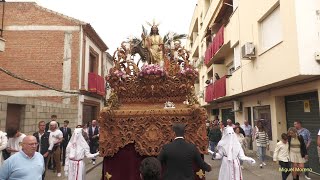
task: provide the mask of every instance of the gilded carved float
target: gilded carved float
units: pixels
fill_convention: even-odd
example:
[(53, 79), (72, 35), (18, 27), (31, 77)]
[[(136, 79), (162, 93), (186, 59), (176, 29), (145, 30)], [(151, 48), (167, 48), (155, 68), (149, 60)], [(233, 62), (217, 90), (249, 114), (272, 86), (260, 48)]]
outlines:
[[(188, 53), (184, 48), (169, 48), (164, 47), (164, 60), (158, 64), (149, 64), (145, 63), (142, 67), (135, 61), (133, 56), (141, 44), (139, 41), (132, 40), (124, 43), (117, 50), (114, 55), (114, 67), (110, 69), (109, 74), (106, 79), (112, 90), (110, 97), (107, 101), (106, 105), (100, 113), (99, 121), (100, 129), (100, 154), (103, 156), (113, 157), (122, 147), (134, 142), (135, 150), (141, 155), (154, 156), (158, 155), (162, 146), (170, 141), (174, 138), (174, 134), (172, 130), (172, 124), (177, 122), (186, 124), (186, 140), (195, 144), (201, 153), (205, 155), (208, 144), (205, 123), (207, 116), (206, 110), (200, 107), (194, 92), (194, 83), (198, 77), (198, 73), (193, 66), (189, 64)], [(164, 104), (169, 101), (175, 103), (175, 108), (165, 108)], [(146, 49), (144, 53), (149, 53)], [(176, 56), (173, 56), (174, 52)]]

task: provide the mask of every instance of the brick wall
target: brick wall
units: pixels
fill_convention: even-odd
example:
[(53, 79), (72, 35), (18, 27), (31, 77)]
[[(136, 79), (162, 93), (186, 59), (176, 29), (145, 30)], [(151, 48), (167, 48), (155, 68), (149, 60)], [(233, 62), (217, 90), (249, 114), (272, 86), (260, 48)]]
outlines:
[(18, 104), (24, 106), (20, 123), (21, 132), (28, 134), (32, 134), (34, 132), (38, 129), (38, 122), (43, 120), (48, 123), (52, 114), (56, 114), (58, 117), (57, 121), (62, 125), (64, 120), (69, 120), (70, 122), (69, 127), (75, 128), (78, 120), (77, 119), (78, 107), (75, 105), (69, 105), (58, 103), (40, 100), (35, 98), (26, 98), (6, 96), (0, 96), (0, 130), (4, 131), (6, 127), (7, 111), (8, 104)]
[[(60, 89), (62, 88), (62, 84), (64, 48), (64, 43), (65, 31), (49, 31), (45, 30), (19, 31), (9, 30), (11, 31), (4, 31), (4, 36), (6, 40), (6, 51), (0, 54), (0, 66), (5, 68), (20, 76)], [(26, 25), (33, 25), (37, 26), (42, 25), (67, 26), (80, 26), (79, 22), (70, 18), (63, 16), (40, 7), (34, 3), (9, 2), (6, 3), (5, 24), (4, 22), (5, 27), (15, 25), (25, 26)], [(71, 90), (79, 90), (78, 85), (79, 81), (78, 76), (79, 72), (80, 38), (80, 32), (74, 31), (72, 32), (71, 57), (71, 82), (70, 86)], [(3, 73), (0, 73), (0, 90), (6, 91), (9, 90), (44, 90), (45, 88), (21, 81), (11, 77)]]
[[(0, 66), (28, 79), (30, 79), (61, 89), (62, 83), (62, 69), (64, 46), (64, 32), (32, 31), (5, 31), (6, 45), (6, 51), (0, 54)], [(24, 90), (45, 89), (37, 86), (11, 77), (1, 72), (0, 77), (0, 86), (1, 90)]]
[[(0, 53), (0, 67), (3, 67), (22, 77), (60, 89), (62, 89), (63, 77), (64, 47), (65, 33), (71, 30), (72, 35), (71, 46), (71, 73), (70, 90), (79, 90), (79, 63), (80, 54), (85, 55), (80, 48), (80, 32), (75, 29), (85, 23), (41, 7), (34, 3), (26, 2), (6, 2), (5, 19), (4, 24), (5, 30), (3, 35), (6, 40), (6, 47), (5, 52)], [(24, 107), (23, 127), (22, 131), (27, 133), (36, 130), (37, 122), (44, 119), (48, 120), (53, 113), (58, 115), (58, 120), (62, 122), (65, 119), (74, 118), (74, 124), (69, 124), (73, 127), (76, 123), (78, 110), (68, 108), (62, 102), (64, 97), (59, 96), (49, 97), (44, 97), (40, 95), (35, 98), (28, 98), (0, 96), (0, 128), (4, 129), (7, 111), (7, 105), (11, 103), (22, 104)], [(29, 90), (46, 90), (45, 88), (18, 80), (0, 72), (0, 91)], [(70, 100), (70, 106), (78, 107), (78, 96), (72, 96)], [(54, 25), (58, 30), (47, 29)], [(20, 30), (26, 28), (34, 28), (31, 30)], [(19, 96), (29, 96), (23, 94)], [(38, 30), (42, 28), (47, 30)]]
[[(39, 6), (35, 3), (31, 2), (6, 2), (5, 7), (5, 19), (4, 24), (5, 26), (12, 25), (56, 25), (71, 26), (76, 25), (80, 22), (76, 20), (75, 19), (64, 16), (66, 18), (61, 18), (61, 14), (52, 11), (45, 8)], [(2, 5), (0, 5), (0, 9), (2, 9)]]
[[(5, 31), (6, 43), (6, 51), (0, 54), (0, 66), (6, 68), (11, 71), (28, 79), (30, 79), (61, 89), (62, 85), (62, 78), (64, 47), (64, 31)], [(75, 31), (72, 35), (72, 46), (71, 65), (72, 63), (71, 89), (78, 89), (79, 52), (80, 54), (79, 45), (79, 33)], [(1, 90), (24, 90), (45, 89), (40, 87), (12, 78), (2, 73), (0, 75), (0, 86)]]
[(73, 90), (78, 90), (79, 88), (79, 84), (80, 78), (79, 80), (80, 57), (80, 33), (78, 32), (73, 32), (72, 35), (72, 53), (71, 66), (72, 66), (71, 73), (71, 84), (70, 88)]

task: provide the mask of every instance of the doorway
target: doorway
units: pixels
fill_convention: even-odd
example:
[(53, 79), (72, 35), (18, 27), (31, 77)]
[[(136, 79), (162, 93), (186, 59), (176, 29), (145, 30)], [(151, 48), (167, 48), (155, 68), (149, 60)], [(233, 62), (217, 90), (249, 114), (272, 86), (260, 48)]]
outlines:
[(83, 105), (83, 124), (86, 124), (90, 122), (95, 119), (97, 119), (97, 106), (87, 105)]
[(309, 159), (309, 164), (314, 172), (320, 173), (320, 169), (317, 151), (317, 134), (319, 130), (320, 125), (319, 104), (318, 96), (318, 92), (311, 92), (309, 93), (299, 94), (285, 97), (286, 109), (286, 113), (287, 127), (293, 127), (294, 121), (299, 119), (302, 123), (302, 126), (310, 131), (312, 141), (308, 151)]
[(235, 116), (232, 108), (227, 108), (229, 109), (223, 109), (221, 110), (222, 114), (222, 122), (227, 122), (227, 119), (230, 119), (233, 123), (234, 125), (235, 121)]
[[(266, 130), (267, 134), (268, 134), (269, 140), (272, 140), (272, 132), (271, 113), (270, 106), (268, 105), (266, 106), (261, 106), (253, 107), (253, 116), (255, 120), (258, 120), (260, 121)], [(255, 121), (254, 126), (256, 126), (256, 121)]]
[(7, 110), (6, 127), (6, 131), (10, 128), (22, 130), (20, 128), (22, 124), (21, 121), (23, 118), (23, 112), (25, 105), (13, 104), (7, 104)]

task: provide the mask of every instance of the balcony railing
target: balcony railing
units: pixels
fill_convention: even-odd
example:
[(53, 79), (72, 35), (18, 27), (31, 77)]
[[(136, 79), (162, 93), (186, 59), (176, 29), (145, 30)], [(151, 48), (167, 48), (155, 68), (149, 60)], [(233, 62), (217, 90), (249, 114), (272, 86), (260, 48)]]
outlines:
[(207, 102), (211, 102), (216, 99), (226, 96), (226, 76), (223, 77), (211, 84), (206, 87), (205, 101)]
[(216, 36), (214, 37), (212, 42), (207, 49), (205, 53), (205, 64), (208, 65), (209, 65), (210, 61), (212, 58), (214, 56), (224, 43), (224, 26), (222, 26), (216, 34)]
[(94, 73), (90, 73), (92, 72), (88, 73), (88, 91), (94, 93), (96, 93), (103, 96), (105, 95), (105, 81), (103, 77), (98, 75)]

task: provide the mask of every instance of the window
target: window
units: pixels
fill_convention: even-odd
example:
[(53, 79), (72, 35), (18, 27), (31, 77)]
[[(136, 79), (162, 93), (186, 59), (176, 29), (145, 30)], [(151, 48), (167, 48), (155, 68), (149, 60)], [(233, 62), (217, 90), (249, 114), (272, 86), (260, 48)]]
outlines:
[(234, 64), (235, 63), (231, 63), (227, 65), (227, 74), (230, 75), (235, 71)]
[(98, 74), (98, 54), (97, 54), (92, 50), (90, 50), (89, 59), (89, 72)]
[(260, 37), (261, 39), (260, 44), (263, 52), (271, 48), (282, 41), (282, 27), (280, 12), (280, 6), (278, 6), (274, 11), (270, 13), (267, 17), (260, 22)]
[(240, 50), (240, 45), (239, 44), (235, 46), (234, 49), (234, 67), (235, 71), (238, 67), (242, 66), (241, 65)]

